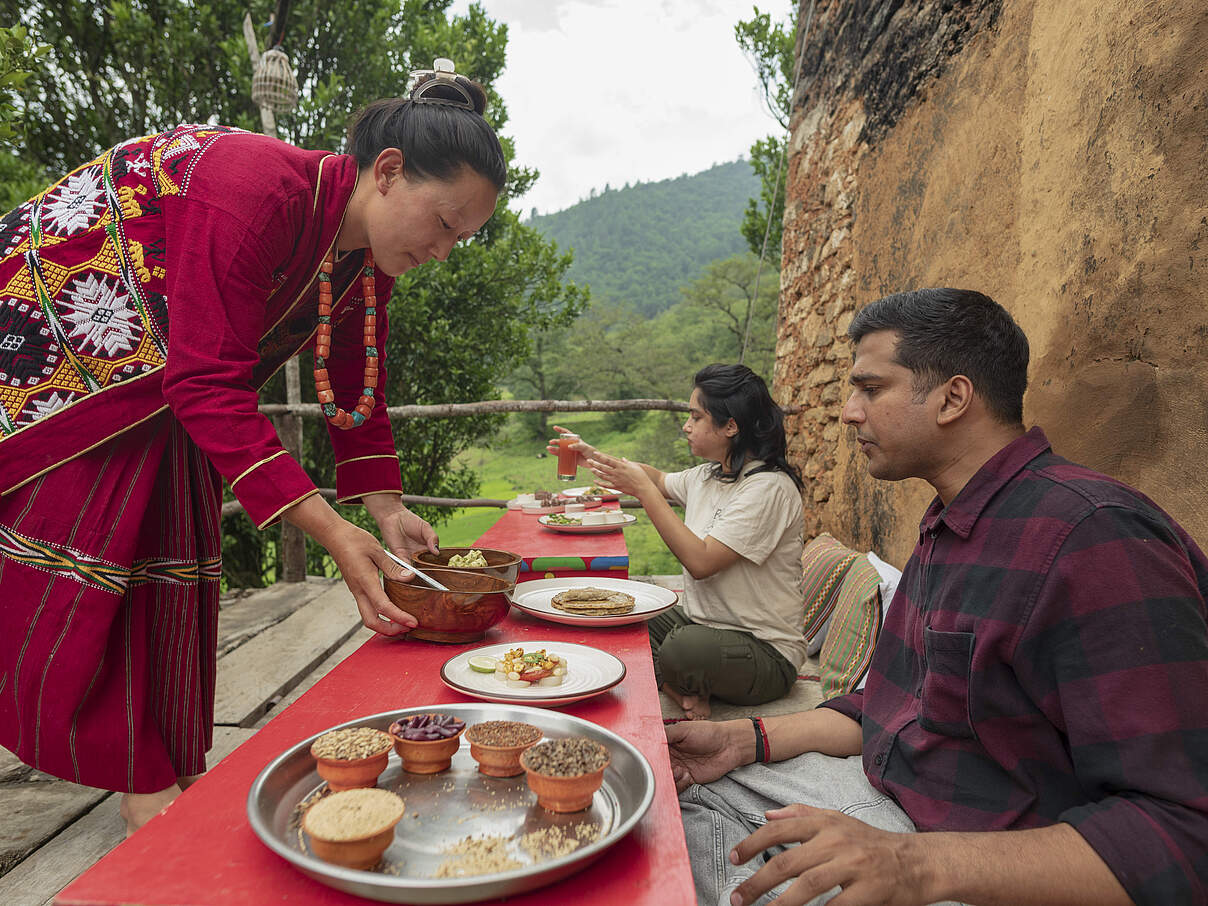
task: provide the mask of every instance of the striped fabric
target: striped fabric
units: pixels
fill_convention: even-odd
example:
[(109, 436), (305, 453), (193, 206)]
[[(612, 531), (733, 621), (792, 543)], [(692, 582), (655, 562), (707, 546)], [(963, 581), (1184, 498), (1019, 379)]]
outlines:
[(824, 699), (852, 691), (857, 688), (868, 669), (882, 626), (883, 605), (879, 593), (881, 577), (865, 555), (857, 555), (840, 584), (829, 629), (821, 650), (820, 667), (820, 684)]
[(859, 554), (844, 545), (828, 533), (822, 533), (805, 545), (802, 555), (802, 570), (801, 589), (804, 601), (803, 631), (809, 656), (815, 654), (822, 645), (829, 621), (838, 599), (843, 578)]
[(125, 792), (154, 792), (170, 786), (178, 777), (203, 772), (212, 734), (220, 563), (220, 482), (216, 473), (175, 419), (164, 413), (0, 498), (0, 737), (0, 743), (36, 769), (82, 784)]

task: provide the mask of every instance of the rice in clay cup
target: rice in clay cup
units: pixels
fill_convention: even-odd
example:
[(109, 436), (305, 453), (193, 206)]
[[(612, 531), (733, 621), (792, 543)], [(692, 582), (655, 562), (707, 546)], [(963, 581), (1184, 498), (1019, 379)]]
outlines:
[(332, 864), (365, 871), (377, 864), (393, 839), (395, 826), (404, 815), (405, 801), (392, 792), (376, 789), (351, 789), (336, 793), (319, 800), (307, 810), (302, 821), (303, 830), (309, 835), (311, 847), (316, 856)]
[(528, 785), (537, 796), (538, 804), (549, 811), (557, 813), (581, 812), (591, 806), (595, 793), (602, 785), (603, 774), (611, 760), (608, 751), (602, 744), (584, 737), (570, 737), (540, 743), (526, 750), (521, 758)]
[(525, 772), (519, 761), (522, 753), (541, 738), (542, 732), (537, 726), (513, 721), (487, 721), (473, 725), (466, 730), (465, 738), (471, 743), (470, 754), (478, 763), (478, 771), (488, 776), (499, 777), (513, 777)]
[(392, 743), (391, 737), (386, 732), (366, 727), (358, 727), (331, 731), (319, 737), (312, 745), (310, 751), (316, 762), (317, 773), (327, 782), (330, 789), (337, 792), (359, 788), (374, 787), (379, 776), (386, 768)]

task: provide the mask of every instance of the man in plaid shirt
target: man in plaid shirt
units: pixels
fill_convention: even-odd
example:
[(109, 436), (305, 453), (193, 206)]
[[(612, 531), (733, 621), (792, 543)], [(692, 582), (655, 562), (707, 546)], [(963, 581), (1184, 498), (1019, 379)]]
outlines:
[(937, 490), (891, 605), (864, 691), (827, 701), (816, 711), (767, 720), (767, 748), (780, 765), (754, 764), (757, 745), (750, 721), (672, 724), (667, 734), (701, 901), (746, 905), (774, 888), (785, 905), (825, 901), (842, 890), (842, 904), (924, 904), (946, 899), (981, 904), (1208, 904), (1208, 559), (1174, 521), (1138, 491), (1053, 454), (1042, 430), (1022, 426), (1028, 342), (1006, 311), (979, 292), (926, 290), (886, 297), (860, 311), (848, 331), (855, 345), (851, 396), (842, 411), (877, 479), (924, 478)]

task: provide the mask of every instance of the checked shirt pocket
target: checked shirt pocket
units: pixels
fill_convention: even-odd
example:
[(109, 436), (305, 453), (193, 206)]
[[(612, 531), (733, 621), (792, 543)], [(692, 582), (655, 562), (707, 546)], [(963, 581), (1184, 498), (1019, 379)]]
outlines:
[(975, 635), (970, 632), (943, 632), (924, 627), (925, 670), (921, 692), (919, 723), (925, 730), (951, 737), (973, 738), (974, 734), (969, 715), (968, 692)]

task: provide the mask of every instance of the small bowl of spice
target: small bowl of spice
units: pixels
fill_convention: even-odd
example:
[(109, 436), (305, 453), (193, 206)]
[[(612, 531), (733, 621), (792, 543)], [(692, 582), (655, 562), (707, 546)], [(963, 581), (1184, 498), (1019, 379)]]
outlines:
[(549, 811), (563, 813), (582, 811), (590, 807), (595, 793), (602, 785), (604, 771), (610, 763), (610, 756), (606, 747), (600, 743), (585, 737), (570, 737), (542, 742), (526, 750), (520, 759), (529, 786), (537, 796), (538, 804)]
[(330, 863), (350, 868), (366, 870), (377, 864), (393, 839), (395, 826), (404, 815), (405, 801), (393, 792), (376, 789), (353, 789), (332, 794), (321, 799), (309, 808), (303, 817), (302, 828), (309, 836), (312, 849), (316, 856)]
[(520, 758), (524, 751), (535, 744), (542, 737), (542, 731), (537, 726), (515, 721), (487, 721), (470, 726), (464, 736), (470, 743), (470, 754), (478, 763), (478, 770), (485, 775), (497, 777), (512, 777), (523, 773)]
[(460, 737), (465, 728), (465, 721), (450, 715), (433, 713), (424, 713), (411, 716), (395, 722), (389, 727), (389, 733), (393, 740), (395, 750), (403, 760), (404, 771), (416, 774), (433, 774), (449, 769), (452, 757), (460, 747)]
[(391, 736), (383, 731), (367, 727), (359, 727), (331, 731), (320, 736), (311, 746), (310, 752), (315, 759), (318, 773), (327, 782), (330, 789), (338, 792), (357, 788), (374, 787), (378, 777), (385, 769), (393, 742)]

